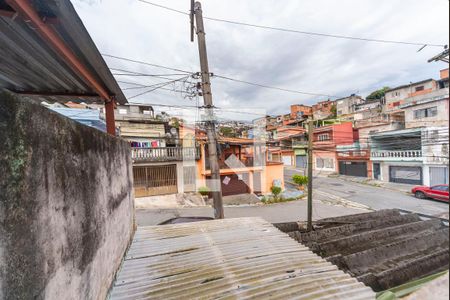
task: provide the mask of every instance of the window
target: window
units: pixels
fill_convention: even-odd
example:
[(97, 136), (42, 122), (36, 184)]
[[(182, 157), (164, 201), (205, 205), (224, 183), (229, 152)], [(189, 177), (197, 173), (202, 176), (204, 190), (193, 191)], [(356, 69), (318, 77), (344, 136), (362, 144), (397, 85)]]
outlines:
[(430, 131), (426, 131), (425, 135), (427, 143), (434, 143), (438, 142), (439, 138), (439, 131), (437, 130), (432, 130)]
[(318, 137), (318, 141), (325, 141), (330, 140), (330, 135), (327, 133), (323, 134), (319, 134)]
[(419, 87), (415, 87), (415, 91), (418, 92), (419, 91), (423, 91), (424, 90), (424, 86), (417, 86)]
[(119, 109), (119, 114), (123, 115), (127, 114), (127, 109)]
[(418, 119), (432, 117), (437, 116), (437, 106), (433, 107), (423, 109), (415, 110), (414, 113), (414, 119)]
[(432, 190), (441, 191), (448, 192), (448, 186), (447, 186), (439, 185), (441, 186), (436, 186), (432, 187)]

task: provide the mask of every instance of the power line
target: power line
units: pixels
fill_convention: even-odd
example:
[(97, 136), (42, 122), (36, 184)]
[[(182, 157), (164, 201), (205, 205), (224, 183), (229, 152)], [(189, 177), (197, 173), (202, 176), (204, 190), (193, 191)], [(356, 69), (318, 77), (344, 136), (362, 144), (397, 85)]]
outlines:
[[(398, 44), (420, 46), (440, 47), (444, 47), (447, 45), (421, 42), (411, 42), (392, 40), (378, 39), (358, 37), (342, 35), (330, 34), (298, 30), (271, 26), (253, 24), (237, 21), (208, 17), (203, 17), (205, 19), (217, 22), (221, 22), (230, 24), (243, 26), (257, 28), (266, 30), (270, 30), (293, 33), (307, 35), (324, 37), (342, 39), (354, 40), (368, 42), (388, 43), (393, 44)], [(189, 13), (151, 2), (143, 0), (138, 0), (138, 1), (157, 7), (181, 14), (185, 15), (189, 15)]]
[[(333, 98), (340, 98), (340, 96), (335, 96), (327, 94), (321, 93), (315, 93), (304, 91), (295, 90), (289, 89), (273, 86), (252, 82), (221, 75), (213, 74), (213, 78), (215, 77), (236, 82), (268, 89), (278, 90), (281, 91), (293, 93), (300, 94), (316, 96), (323, 96)], [(173, 68), (137, 60), (106, 54), (101, 54), (104, 56), (135, 63), (140, 64), (152, 66), (166, 69), (170, 70), (174, 70), (178, 72), (183, 72), (187, 74), (196, 74), (189, 71)], [(128, 72), (139, 74), (139, 72), (129, 71)], [(110, 68), (113, 69), (115, 68)], [(144, 74), (146, 73), (141, 73)]]
[[(132, 99), (137, 97), (151, 92), (168, 85), (182, 80), (186, 80), (189, 76), (187, 76), (174, 80), (164, 83), (157, 84), (158, 86), (147, 91), (134, 95), (130, 97), (128, 97), (128, 99)], [(154, 86), (156, 86), (155, 84)]]
[(340, 96), (336, 96), (325, 94), (316, 93), (301, 91), (294, 90), (277, 87), (256, 83), (251, 82), (238, 79), (236, 79), (225, 76), (218, 75), (214, 75), (213, 78), (215, 77), (232, 81), (246, 84), (264, 88), (269, 89), (277, 90), (287, 92), (301, 94), (315, 96), (323, 96), (331, 98), (341, 98)]
[(113, 58), (115, 59), (122, 60), (135, 63), (146, 65), (154, 67), (161, 68), (178, 72), (182, 72), (187, 74), (191, 74), (194, 72), (179, 69), (165, 66), (160, 65), (142, 61), (117, 56), (104, 53), (100, 54), (105, 57)]

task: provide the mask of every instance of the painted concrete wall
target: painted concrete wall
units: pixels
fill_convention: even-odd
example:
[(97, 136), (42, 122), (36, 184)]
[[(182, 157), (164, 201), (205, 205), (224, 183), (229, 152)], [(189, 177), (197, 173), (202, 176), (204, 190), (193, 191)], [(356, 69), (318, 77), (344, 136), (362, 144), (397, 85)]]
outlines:
[(283, 190), (284, 188), (284, 170), (282, 165), (280, 164), (270, 164), (266, 165), (263, 173), (262, 182), (263, 193), (269, 193), (271, 192), (271, 188), (273, 185), (274, 181), (278, 181), (281, 182), (281, 186)]
[(127, 143), (64, 117), (35, 103), (3, 93), (0, 97), (0, 222), (0, 299), (104, 299), (132, 236), (134, 228), (134, 215), (130, 148)]
[[(436, 90), (437, 86), (437, 82), (434, 80), (430, 80), (425, 82), (414, 83), (410, 85), (407, 85), (402, 88), (394, 90), (388, 91), (385, 96), (385, 102), (384, 111), (390, 111), (398, 109), (400, 107), (392, 105), (398, 101), (400, 105), (412, 101), (412, 99), (406, 100), (408, 98), (423, 95), (430, 93), (435, 90)], [(424, 90), (416, 92), (416, 88), (422, 86)]]
[[(405, 113), (405, 128), (425, 127), (432, 126), (447, 126), (449, 121), (449, 99), (447, 99), (411, 106), (404, 109)], [(437, 115), (432, 117), (428, 117), (417, 119), (414, 118), (414, 112), (417, 110), (431, 108), (433, 107), (437, 107)]]

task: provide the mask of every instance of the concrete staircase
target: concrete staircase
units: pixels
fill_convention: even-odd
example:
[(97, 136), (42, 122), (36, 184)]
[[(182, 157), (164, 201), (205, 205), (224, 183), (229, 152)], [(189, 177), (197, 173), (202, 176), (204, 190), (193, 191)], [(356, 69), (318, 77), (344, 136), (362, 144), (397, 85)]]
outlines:
[(316, 225), (314, 232), (306, 232), (297, 226), (297, 230), (292, 223), (289, 227), (285, 224), (279, 229), (286, 232), (297, 241), (307, 246), (314, 252), (325, 258), (378, 292), (449, 268), (449, 231), (448, 222), (435, 218), (425, 218), (415, 214), (402, 212), (398, 210), (384, 210), (375, 212), (320, 220)]

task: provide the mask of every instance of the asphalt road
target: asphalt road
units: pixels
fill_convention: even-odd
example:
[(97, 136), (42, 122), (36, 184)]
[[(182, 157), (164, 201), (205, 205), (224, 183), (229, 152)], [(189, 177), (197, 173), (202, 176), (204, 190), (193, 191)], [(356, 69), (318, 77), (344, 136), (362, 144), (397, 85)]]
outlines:
[[(315, 177), (313, 181), (313, 190), (318, 190), (322, 196), (327, 194), (365, 205), (375, 210), (397, 208), (430, 215), (438, 215), (449, 212), (449, 204), (429, 199), (417, 199), (411, 195), (396, 191), (390, 190), (380, 187), (376, 187), (368, 185), (346, 181), (338, 178), (320, 177)], [(292, 175), (299, 172), (291, 169), (285, 169), (285, 180), (291, 180)], [(289, 189), (289, 184), (286, 185)]]

